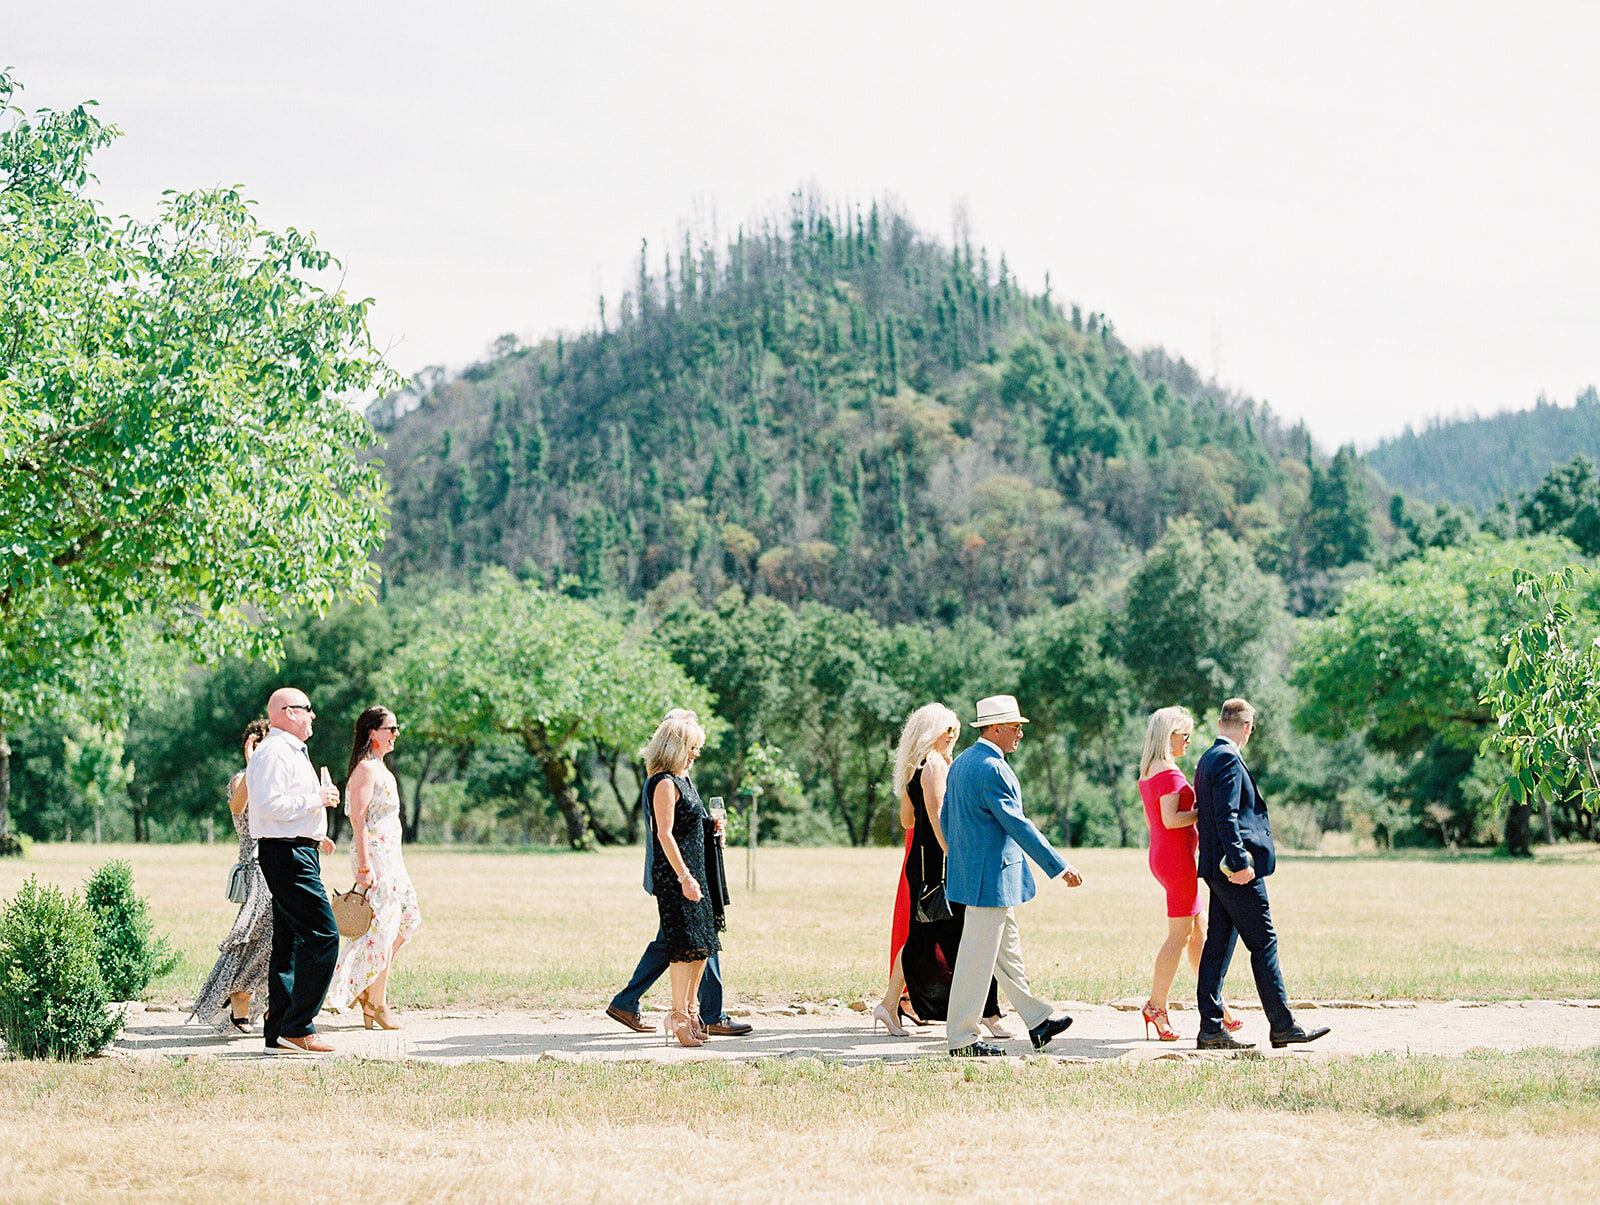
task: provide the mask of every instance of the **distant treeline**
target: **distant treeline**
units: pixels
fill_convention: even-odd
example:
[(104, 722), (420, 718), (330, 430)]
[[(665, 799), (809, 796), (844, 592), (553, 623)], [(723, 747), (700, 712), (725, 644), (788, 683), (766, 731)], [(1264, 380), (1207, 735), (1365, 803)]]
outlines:
[(1577, 454), (1600, 461), (1600, 394), (1592, 385), (1577, 396), (1574, 406), (1559, 406), (1543, 398), (1532, 409), (1474, 418), (1435, 421), (1418, 433), (1408, 427), (1402, 435), (1385, 441), (1366, 454), (1365, 460), (1392, 488), (1428, 501), (1469, 505), (1482, 511), (1492, 508), (1503, 498), (1515, 504), (1520, 493), (1533, 490), (1555, 465), (1567, 463)]

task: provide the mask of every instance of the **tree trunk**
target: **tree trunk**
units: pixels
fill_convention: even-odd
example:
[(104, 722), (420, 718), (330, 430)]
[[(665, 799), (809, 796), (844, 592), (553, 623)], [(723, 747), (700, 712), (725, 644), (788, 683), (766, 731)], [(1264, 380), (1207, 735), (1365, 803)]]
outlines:
[(1121, 793), (1120, 788), (1118, 768), (1113, 758), (1108, 740), (1103, 746), (1111, 801), (1119, 830), (1119, 848), (1130, 848), (1131, 842), (1126, 803)]
[(1507, 814), (1505, 839), (1507, 851), (1514, 856), (1531, 856), (1531, 830), (1532, 808), (1529, 803), (1513, 804)]
[(9, 832), (10, 761), (11, 749), (6, 738), (3, 721), (0, 721), (0, 839), (8, 838)]
[(591, 847), (585, 810), (578, 799), (574, 789), (574, 768), (570, 760), (556, 753), (544, 738), (543, 733), (535, 729), (525, 729), (522, 735), (527, 752), (538, 761), (549, 793), (565, 820), (569, 845), (574, 850), (585, 850)]

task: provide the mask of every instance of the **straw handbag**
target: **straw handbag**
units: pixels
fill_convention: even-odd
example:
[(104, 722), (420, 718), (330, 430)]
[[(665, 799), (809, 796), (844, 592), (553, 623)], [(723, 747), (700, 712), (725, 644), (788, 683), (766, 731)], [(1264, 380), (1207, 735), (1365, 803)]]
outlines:
[(352, 939), (362, 936), (368, 931), (374, 916), (374, 910), (366, 898), (368, 887), (353, 887), (350, 891), (343, 893), (331, 893), (330, 902), (338, 930), (342, 936)]

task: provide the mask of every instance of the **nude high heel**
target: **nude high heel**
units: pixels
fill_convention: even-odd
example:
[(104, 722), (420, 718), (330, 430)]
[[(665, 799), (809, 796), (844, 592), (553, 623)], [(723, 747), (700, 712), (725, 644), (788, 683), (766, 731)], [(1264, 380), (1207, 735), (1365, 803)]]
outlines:
[(702, 1043), (709, 1042), (711, 1035), (704, 1025), (701, 1015), (697, 1012), (690, 1012), (690, 1023), (692, 1031), (696, 1037), (700, 1039)]
[(364, 999), (362, 1003), (364, 1027), (369, 1030), (376, 1028), (389, 1031), (400, 1030), (402, 1026), (395, 1014), (386, 1003), (369, 1007)]
[(664, 1025), (664, 1045), (670, 1045), (670, 1038), (675, 1036), (682, 1047), (694, 1048), (703, 1045), (702, 1040), (696, 1037), (693, 1030), (690, 1013), (675, 1010), (670, 1013), (669, 1019)]
[(1004, 1027), (1001, 1017), (997, 1016), (983, 1018), (982, 1023), (988, 1030), (991, 1036), (998, 1040), (1010, 1039), (1016, 1036)]
[(907, 1031), (889, 1012), (880, 1001), (873, 1009), (874, 1034), (877, 1032), (878, 1024), (882, 1024), (888, 1034), (898, 1037), (904, 1037), (909, 1036)]

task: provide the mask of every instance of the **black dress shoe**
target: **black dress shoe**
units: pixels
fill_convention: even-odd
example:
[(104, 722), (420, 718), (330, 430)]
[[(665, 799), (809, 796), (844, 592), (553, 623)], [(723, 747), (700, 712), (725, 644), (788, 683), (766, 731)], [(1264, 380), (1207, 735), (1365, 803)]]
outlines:
[(1289, 1030), (1269, 1033), (1271, 1045), (1275, 1050), (1289, 1045), (1307, 1043), (1317, 1040), (1331, 1032), (1329, 1027), (1321, 1026), (1307, 1030), (1295, 1023)]
[(1214, 1034), (1200, 1033), (1196, 1038), (1196, 1048), (1202, 1050), (1239, 1050), (1254, 1049), (1256, 1044), (1252, 1042), (1240, 1041), (1225, 1031), (1220, 1031)]
[(1048, 1019), (1029, 1031), (1029, 1037), (1034, 1049), (1043, 1049), (1054, 1037), (1068, 1029), (1073, 1023), (1072, 1017), (1065, 1015)]
[(950, 1057), (1004, 1057), (1006, 1052), (1000, 1048), (980, 1041), (976, 1041), (962, 1047), (949, 1050)]
[(605, 1010), (606, 1015), (628, 1028), (638, 1032), (655, 1033), (654, 1025), (646, 1025), (638, 1012), (628, 1012), (609, 1004)]
[(745, 1036), (753, 1031), (753, 1025), (726, 1016), (705, 1026), (706, 1032), (712, 1035), (721, 1036)]

